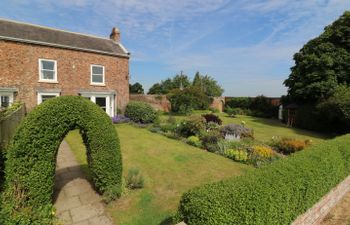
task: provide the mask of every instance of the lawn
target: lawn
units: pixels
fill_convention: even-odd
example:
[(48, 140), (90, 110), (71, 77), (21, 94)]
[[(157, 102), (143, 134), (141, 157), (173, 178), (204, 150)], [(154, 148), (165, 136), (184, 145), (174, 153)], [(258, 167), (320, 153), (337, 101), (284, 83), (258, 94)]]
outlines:
[[(219, 115), (224, 124), (234, 123), (237, 124), (241, 124), (244, 120), (246, 126), (254, 130), (254, 135), (255, 139), (262, 141), (266, 141), (270, 140), (274, 136), (285, 137), (299, 139), (303, 140), (307, 139), (311, 139), (315, 143), (316, 143), (325, 139), (331, 138), (333, 136), (326, 134), (322, 134), (306, 130), (294, 128), (290, 128), (278, 120), (276, 119), (272, 119), (260, 118), (242, 115), (238, 115), (234, 118), (229, 116), (225, 113), (218, 113), (215, 115)], [(178, 121), (182, 120), (186, 118), (185, 116), (175, 116), (176, 120)], [(162, 115), (161, 118), (162, 121), (166, 121), (168, 117), (167, 115)], [(199, 115), (204, 114), (210, 112), (202, 111), (194, 113)]]
[[(109, 204), (107, 208), (115, 223), (115, 224), (134, 225), (166, 224), (165, 221), (176, 212), (177, 206), (182, 193), (193, 187), (206, 183), (217, 181), (226, 178), (239, 175), (253, 168), (243, 164), (237, 163), (218, 155), (195, 148), (176, 140), (169, 139), (161, 135), (152, 133), (146, 129), (139, 128), (126, 124), (116, 126), (120, 138), (123, 161), (123, 175), (126, 176), (129, 169), (134, 168), (139, 169), (145, 179), (145, 186), (143, 189), (127, 191), (120, 199)], [(85, 149), (78, 131), (74, 131), (69, 133), (66, 139), (75, 154), (77, 159), (83, 167), (86, 167)]]

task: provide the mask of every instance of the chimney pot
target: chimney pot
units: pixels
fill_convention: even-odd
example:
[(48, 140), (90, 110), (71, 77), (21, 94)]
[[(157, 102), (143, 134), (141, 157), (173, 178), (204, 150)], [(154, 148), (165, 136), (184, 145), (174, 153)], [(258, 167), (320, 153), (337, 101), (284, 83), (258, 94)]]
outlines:
[(119, 42), (120, 40), (120, 32), (118, 28), (115, 27), (114, 26), (110, 35), (110, 39), (116, 42)]

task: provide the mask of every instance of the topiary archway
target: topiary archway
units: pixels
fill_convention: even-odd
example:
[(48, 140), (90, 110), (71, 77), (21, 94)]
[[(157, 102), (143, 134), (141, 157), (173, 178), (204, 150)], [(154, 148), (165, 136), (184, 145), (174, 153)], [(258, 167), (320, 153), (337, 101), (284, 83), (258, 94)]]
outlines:
[(92, 175), (92, 180), (97, 191), (102, 194), (107, 201), (119, 197), (121, 193), (122, 163), (118, 137), (115, 129), (106, 113), (93, 103), (88, 100), (78, 96), (65, 96), (48, 100), (35, 108), (24, 120), (17, 129), (11, 144), (7, 152), (7, 160), (5, 164), (5, 186), (1, 198), (2, 204), (0, 224), (51, 224), (53, 220), (53, 211), (52, 200), (54, 184), (56, 157), (60, 143), (69, 131), (78, 128), (81, 132), (87, 151), (88, 165)]

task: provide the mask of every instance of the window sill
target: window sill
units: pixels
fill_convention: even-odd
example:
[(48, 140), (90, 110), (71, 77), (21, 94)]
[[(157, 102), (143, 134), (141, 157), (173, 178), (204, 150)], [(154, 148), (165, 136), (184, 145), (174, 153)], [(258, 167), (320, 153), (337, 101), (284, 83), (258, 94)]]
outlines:
[(91, 86), (107, 86), (103, 83), (90, 83)]
[(42, 83), (56, 83), (56, 84), (60, 82), (53, 80), (40, 80), (37, 82)]

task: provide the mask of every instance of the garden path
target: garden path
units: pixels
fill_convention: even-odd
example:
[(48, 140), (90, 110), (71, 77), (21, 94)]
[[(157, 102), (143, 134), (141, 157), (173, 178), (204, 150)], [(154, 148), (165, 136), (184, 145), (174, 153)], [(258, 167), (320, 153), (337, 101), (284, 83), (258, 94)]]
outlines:
[(350, 224), (350, 192), (349, 191), (343, 198), (328, 214), (325, 218), (321, 223), (321, 225), (346, 225)]
[(114, 225), (105, 211), (105, 206), (100, 196), (94, 190), (91, 184), (87, 181), (86, 176), (81, 169), (67, 143), (63, 141), (60, 146), (57, 157), (56, 169), (55, 186), (54, 205), (56, 209), (56, 215), (59, 221), (66, 225)]

